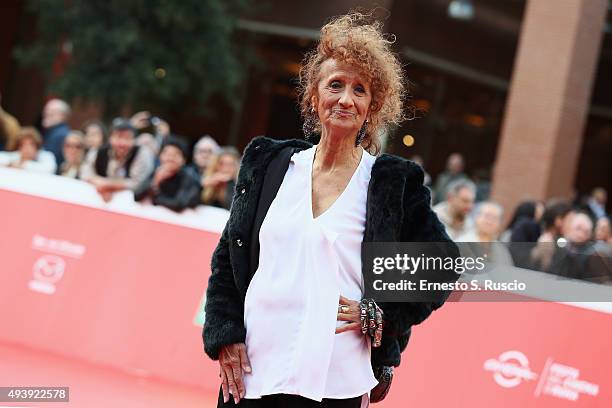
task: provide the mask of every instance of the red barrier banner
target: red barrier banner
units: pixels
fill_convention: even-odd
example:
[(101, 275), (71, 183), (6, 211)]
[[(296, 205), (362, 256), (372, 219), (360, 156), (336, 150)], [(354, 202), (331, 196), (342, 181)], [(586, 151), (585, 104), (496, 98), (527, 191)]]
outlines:
[[(71, 385), (71, 406), (106, 407), (214, 406), (219, 384), (218, 366), (204, 355), (201, 340), (202, 308), (209, 271), (210, 259), (228, 212), (206, 207), (177, 214), (165, 209), (137, 204), (127, 195), (120, 195), (110, 203), (104, 203), (88, 184), (53, 176), (33, 175), (11, 169), (0, 169), (0, 222), (5, 232), (0, 244), (0, 255), (4, 266), (0, 281), (0, 385)], [(609, 345), (612, 334), (612, 310), (610, 303), (572, 304), (525, 302), (494, 303), (450, 302), (415, 329), (387, 399), (378, 407), (612, 407), (611, 379), (612, 353)], [(109, 393), (95, 392), (104, 383)]]
[(381, 407), (423, 406), (430, 407), (607, 407), (612, 406), (612, 380), (609, 369), (612, 365), (612, 352), (609, 345), (612, 338), (612, 314), (608, 311), (609, 305), (599, 304), (599, 310), (550, 302), (531, 302), (485, 303), (466, 302), (462, 303), (448, 303), (420, 326), (415, 327), (408, 348), (402, 356), (402, 365), (397, 370), (391, 392)]
[[(123, 196), (106, 205), (89, 184), (53, 176), (34, 175), (14, 170), (0, 169), (0, 222), (5, 232), (0, 247), (0, 254), (4, 265), (0, 287), (0, 341), (19, 344), (117, 368), (143, 376), (152, 376), (201, 387), (207, 379), (216, 382), (213, 363), (204, 358), (200, 326), (194, 323), (210, 273), (210, 259), (228, 212), (208, 207), (178, 215), (166, 209), (140, 205)], [(37, 191), (18, 192), (35, 187)]]

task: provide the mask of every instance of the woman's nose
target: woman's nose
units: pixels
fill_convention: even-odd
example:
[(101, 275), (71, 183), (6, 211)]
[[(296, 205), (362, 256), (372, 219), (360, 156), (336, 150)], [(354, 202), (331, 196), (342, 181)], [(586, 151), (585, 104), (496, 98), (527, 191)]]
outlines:
[(354, 103), (348, 87), (347, 86), (340, 96), (339, 103), (342, 107), (351, 107)]

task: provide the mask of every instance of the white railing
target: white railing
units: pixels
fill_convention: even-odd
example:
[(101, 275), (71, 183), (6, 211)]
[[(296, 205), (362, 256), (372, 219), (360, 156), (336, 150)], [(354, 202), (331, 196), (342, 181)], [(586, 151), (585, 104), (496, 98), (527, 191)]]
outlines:
[(194, 209), (187, 209), (180, 213), (175, 212), (166, 208), (149, 204), (136, 202), (131, 191), (116, 192), (110, 202), (105, 202), (91, 184), (82, 181), (65, 177), (29, 172), (23, 170), (0, 167), (0, 189), (7, 190), (40, 197), (119, 213), (141, 218), (154, 220), (214, 232), (221, 232), (229, 216), (228, 210), (207, 206), (199, 206)]

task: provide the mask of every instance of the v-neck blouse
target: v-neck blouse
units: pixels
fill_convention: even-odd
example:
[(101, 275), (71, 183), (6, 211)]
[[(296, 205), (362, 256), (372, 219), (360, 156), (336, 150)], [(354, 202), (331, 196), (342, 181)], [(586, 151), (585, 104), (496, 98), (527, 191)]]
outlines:
[(311, 193), (313, 160), (316, 146), (294, 154), (279, 190), (262, 224), (259, 235), (260, 245), (259, 266), (249, 285), (245, 300), (244, 321), (246, 329), (246, 348), (253, 372), (245, 375), (246, 399), (279, 393), (300, 395), (320, 402), (324, 398), (349, 398), (362, 395), (366, 405), (368, 393), (377, 383), (372, 371), (370, 359), (370, 340), (359, 331), (352, 330), (335, 335), (335, 328), (347, 323), (337, 321), (339, 295), (358, 301), (362, 298), (361, 247), (365, 225), (367, 190), (375, 157), (364, 150), (358, 166), (344, 190), (332, 205), (317, 217), (313, 218)]

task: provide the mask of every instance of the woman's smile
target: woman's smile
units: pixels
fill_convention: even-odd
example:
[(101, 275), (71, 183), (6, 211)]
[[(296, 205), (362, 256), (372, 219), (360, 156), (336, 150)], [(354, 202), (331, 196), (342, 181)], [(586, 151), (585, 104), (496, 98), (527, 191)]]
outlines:
[(358, 115), (355, 113), (350, 111), (337, 108), (333, 108), (335, 109), (332, 109), (332, 115), (333, 115), (339, 118), (354, 118)]

